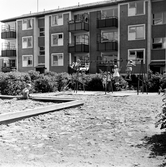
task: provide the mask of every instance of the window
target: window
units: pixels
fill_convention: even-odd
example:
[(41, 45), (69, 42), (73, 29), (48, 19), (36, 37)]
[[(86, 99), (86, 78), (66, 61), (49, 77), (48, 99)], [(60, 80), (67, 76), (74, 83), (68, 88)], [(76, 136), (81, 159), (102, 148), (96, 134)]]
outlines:
[(89, 43), (89, 39), (88, 35), (79, 35), (75, 36), (76, 45), (77, 44), (87, 44), (88, 45)]
[(132, 60), (136, 63), (134, 64), (140, 64), (142, 59), (144, 64), (145, 62), (145, 49), (139, 49), (137, 50), (129, 50), (128, 53), (128, 60)]
[(22, 24), (22, 30), (25, 30), (32, 29), (32, 19), (23, 19)]
[(114, 62), (114, 60), (117, 60), (117, 55), (115, 55), (111, 53), (103, 53), (102, 56), (102, 61), (105, 62)]
[(153, 49), (166, 49), (166, 38), (154, 38), (153, 41), (153, 46), (152, 44)]
[(74, 15), (74, 20), (75, 22), (79, 22), (83, 21), (87, 23), (88, 23), (89, 18), (89, 14), (87, 13), (82, 13), (84, 14), (80, 14)]
[(162, 13), (157, 13), (153, 14), (153, 25), (155, 25), (166, 24), (166, 12)]
[(45, 65), (45, 55), (38, 55), (38, 65)]
[(25, 67), (32, 67), (33, 65), (33, 56), (31, 55), (23, 55), (22, 58), (22, 66)]
[(52, 26), (64, 25), (63, 24), (63, 15), (61, 14), (54, 14), (56, 15), (52, 15), (51, 22), (52, 20), (51, 24), (52, 22)]
[(32, 37), (30, 36), (28, 37), (23, 37), (22, 40), (22, 48), (32, 48), (33, 46)]
[(135, 26), (129, 26), (128, 29), (128, 40), (140, 40), (145, 39), (145, 25), (137, 25)]
[(101, 42), (105, 42), (116, 41), (118, 40), (118, 35), (117, 31), (105, 31), (107, 32), (102, 32), (102, 35)]
[(112, 17), (117, 17), (118, 15), (118, 10), (119, 9), (116, 8), (112, 9), (102, 10), (101, 15), (101, 19), (104, 19)]
[(75, 62), (79, 59), (81, 62), (81, 68), (85, 68), (84, 69), (86, 68), (88, 71), (90, 64), (89, 62), (90, 60), (89, 54), (76, 54), (78, 55), (74, 56), (74, 62)]
[(136, 2), (130, 2), (128, 8), (128, 16), (132, 16), (141, 15), (145, 14), (144, 7), (144, 1), (138, 1)]
[(9, 66), (12, 67), (16, 67), (16, 60), (12, 59), (9, 59)]
[(16, 67), (16, 60), (14, 59), (7, 59), (5, 60), (4, 58), (2, 66), (5, 67)]
[(45, 29), (44, 28), (40, 28), (39, 31), (39, 36), (41, 37), (45, 36)]
[(63, 46), (63, 33), (58, 33), (54, 34), (51, 34), (51, 42), (52, 46)]
[(45, 47), (39, 47), (39, 54), (41, 55), (45, 55)]
[(52, 59), (51, 62), (52, 66), (63, 66), (64, 62), (63, 58), (64, 60), (63, 55), (63, 53), (54, 53), (50, 56), (52, 56), (51, 59)]

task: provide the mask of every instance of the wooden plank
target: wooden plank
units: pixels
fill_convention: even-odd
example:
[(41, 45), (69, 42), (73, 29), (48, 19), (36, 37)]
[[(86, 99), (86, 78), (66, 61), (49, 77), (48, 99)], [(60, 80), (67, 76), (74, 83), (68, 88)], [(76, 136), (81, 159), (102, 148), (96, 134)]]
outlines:
[(21, 111), (8, 113), (4, 114), (0, 114), (0, 124), (4, 123), (3, 122), (12, 120), (16, 119), (20, 119), (33, 116), (46, 113), (56, 111), (63, 109), (69, 108), (72, 107), (76, 107), (84, 104), (83, 101), (76, 100), (74, 101), (68, 102), (56, 104), (51, 105), (44, 107), (37, 108), (25, 110), (26, 111)]

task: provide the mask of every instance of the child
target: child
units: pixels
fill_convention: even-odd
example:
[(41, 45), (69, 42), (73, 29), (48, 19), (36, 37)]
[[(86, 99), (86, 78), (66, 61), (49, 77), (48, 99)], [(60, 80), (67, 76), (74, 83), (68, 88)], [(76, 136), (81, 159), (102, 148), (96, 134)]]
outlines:
[(113, 72), (113, 77), (115, 81), (115, 84), (119, 84), (119, 80), (120, 74), (119, 73), (119, 69), (117, 65), (114, 65), (113, 71), (114, 73)]
[(31, 84), (27, 84), (25, 88), (23, 89), (22, 94), (22, 99), (29, 99), (30, 97), (29, 93), (30, 94), (29, 92), (31, 88)]
[(104, 90), (106, 88), (107, 84), (107, 78), (106, 74), (104, 74), (102, 79), (102, 83)]
[(126, 67), (126, 71), (127, 75), (129, 78), (130, 80), (131, 78), (132, 70), (132, 66), (136, 66), (135, 65), (132, 60), (129, 60)]

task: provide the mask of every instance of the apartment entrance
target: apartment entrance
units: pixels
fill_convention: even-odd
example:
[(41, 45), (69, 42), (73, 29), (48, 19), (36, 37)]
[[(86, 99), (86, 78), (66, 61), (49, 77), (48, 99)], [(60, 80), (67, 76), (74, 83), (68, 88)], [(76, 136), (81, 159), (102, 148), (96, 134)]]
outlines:
[(163, 73), (165, 70), (165, 62), (152, 62), (150, 65), (150, 69), (155, 75), (156, 72), (161, 73)]

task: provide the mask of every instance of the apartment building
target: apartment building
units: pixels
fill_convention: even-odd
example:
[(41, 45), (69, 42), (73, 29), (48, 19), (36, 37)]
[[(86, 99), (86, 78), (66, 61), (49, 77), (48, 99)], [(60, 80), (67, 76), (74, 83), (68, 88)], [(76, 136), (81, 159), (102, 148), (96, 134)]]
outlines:
[(9, 71), (15, 68), (20, 71), (36, 70), (42, 72), (46, 69), (46, 70), (58, 72), (69, 72), (71, 64), (79, 59), (81, 60), (83, 66), (89, 66), (89, 72), (94, 73), (99, 72), (99, 69), (104, 70), (111, 70), (113, 64), (116, 63), (121, 67), (121, 73), (125, 73), (126, 67), (128, 60), (132, 60), (136, 63), (133, 72), (137, 75), (143, 67), (145, 73), (148, 69), (152, 69), (155, 72), (162, 72), (165, 70), (166, 52), (166, 7), (166, 2), (163, 0), (114, 0), (110, 1), (106, 1), (53, 10), (29, 14), (18, 17), (2, 20), (3, 26), (2, 25), (1, 38), (5, 41), (2, 45), (2, 49), (1, 54), (3, 58), (3, 64), (2, 71)]

